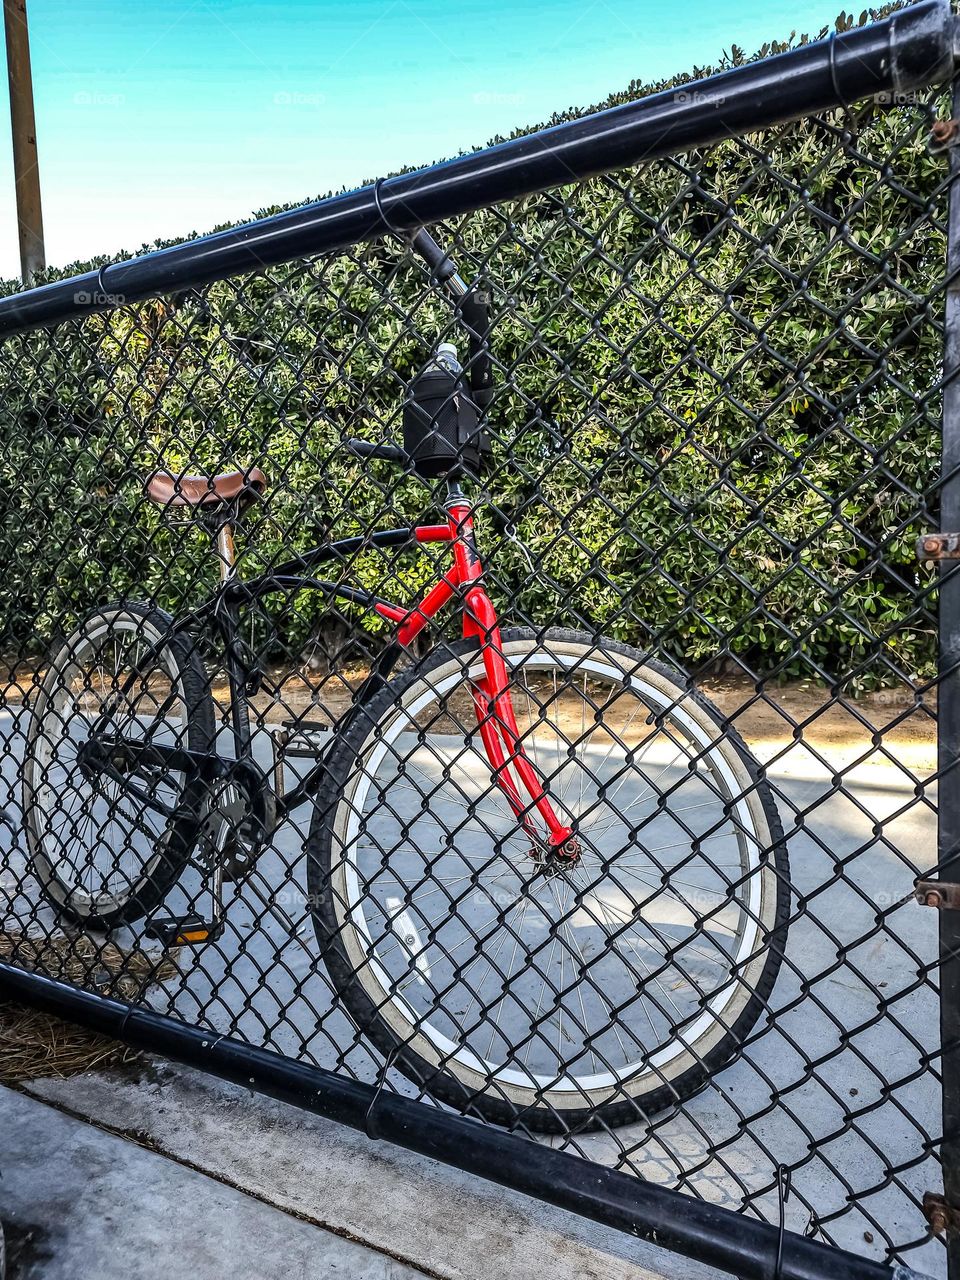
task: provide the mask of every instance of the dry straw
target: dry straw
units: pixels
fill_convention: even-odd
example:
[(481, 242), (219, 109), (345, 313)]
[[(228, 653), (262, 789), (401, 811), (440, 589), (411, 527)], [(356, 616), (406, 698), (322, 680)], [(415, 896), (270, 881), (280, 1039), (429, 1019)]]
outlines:
[[(139, 949), (124, 950), (111, 942), (98, 941), (88, 936), (59, 934), (49, 938), (32, 938), (21, 932), (4, 932), (0, 934), (0, 958), (28, 970), (129, 1001), (139, 1000), (149, 986), (174, 976), (178, 972), (169, 957), (157, 958)], [(140, 1053), (114, 1040), (65, 1021), (53, 1015), (14, 1003), (0, 1001), (0, 1083), (11, 1084), (38, 1078), (62, 1078), (101, 1067), (119, 1066), (138, 1059)]]

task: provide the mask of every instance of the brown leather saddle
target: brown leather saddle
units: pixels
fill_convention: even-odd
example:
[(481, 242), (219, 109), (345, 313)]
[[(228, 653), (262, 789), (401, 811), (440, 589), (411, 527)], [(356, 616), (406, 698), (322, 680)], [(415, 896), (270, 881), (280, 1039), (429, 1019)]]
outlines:
[(164, 470), (158, 470), (149, 476), (145, 484), (145, 494), (151, 500), (164, 506), (195, 507), (207, 513), (229, 508), (240, 512), (263, 495), (267, 486), (266, 475), (257, 466), (216, 475), (177, 475)]

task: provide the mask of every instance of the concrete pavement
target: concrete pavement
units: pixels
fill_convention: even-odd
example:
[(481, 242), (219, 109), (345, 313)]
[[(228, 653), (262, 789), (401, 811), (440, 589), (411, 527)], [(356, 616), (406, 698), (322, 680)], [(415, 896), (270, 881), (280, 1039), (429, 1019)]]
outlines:
[(10, 1254), (8, 1280), (166, 1280), (177, 1275), (238, 1280), (424, 1280), (427, 1273), (301, 1219), (179, 1162), (69, 1116), (30, 1097), (0, 1087), (0, 1215), (5, 1225)]
[[(186, 1161), (278, 1208), (357, 1239), (413, 1266), (414, 1272), (397, 1271), (397, 1277), (423, 1272), (444, 1280), (479, 1280), (500, 1275), (515, 1280), (680, 1280), (720, 1280), (720, 1272), (384, 1142), (374, 1142), (346, 1127), (188, 1069), (158, 1060), (142, 1072), (100, 1073), (32, 1083), (30, 1092), (144, 1143), (178, 1161)], [(196, 1280), (213, 1280), (230, 1272), (194, 1268)]]

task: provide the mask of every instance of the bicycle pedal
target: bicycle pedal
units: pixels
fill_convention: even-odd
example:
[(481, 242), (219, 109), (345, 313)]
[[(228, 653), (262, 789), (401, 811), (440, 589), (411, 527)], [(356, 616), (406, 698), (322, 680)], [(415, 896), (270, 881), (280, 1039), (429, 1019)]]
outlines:
[(177, 946), (198, 946), (215, 940), (220, 937), (223, 931), (223, 921), (205, 921), (196, 915), (182, 918), (164, 917), (151, 920), (146, 929), (147, 935), (160, 941), (165, 948)]
[(307, 756), (319, 754), (325, 751), (330, 741), (331, 724), (327, 721), (298, 719), (291, 719), (281, 723), (278, 732), (275, 736), (280, 738), (285, 754), (296, 756)]
[(330, 743), (331, 726), (328, 722), (292, 719), (283, 722), (278, 726), (269, 728), (273, 748), (274, 786), (277, 795), (282, 795), (284, 788), (284, 757), (311, 759), (319, 759), (326, 751)]

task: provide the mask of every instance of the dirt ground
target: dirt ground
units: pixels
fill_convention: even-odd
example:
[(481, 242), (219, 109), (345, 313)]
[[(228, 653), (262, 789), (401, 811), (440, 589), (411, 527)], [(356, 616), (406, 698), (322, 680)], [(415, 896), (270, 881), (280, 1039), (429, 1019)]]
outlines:
[[(919, 776), (936, 770), (936, 692), (925, 691), (922, 695), (907, 685), (854, 697), (833, 698), (827, 688), (805, 680), (763, 686), (759, 692), (756, 683), (740, 676), (700, 679), (697, 687), (723, 713), (762, 763), (773, 759), (799, 744), (832, 768), (846, 768), (853, 764), (887, 764), (895, 761)], [(332, 726), (346, 710), (369, 669), (362, 663), (329, 672), (274, 667), (265, 672), (262, 690), (251, 699), (251, 710), (259, 723), (274, 726), (293, 719)], [(8, 677), (2, 692), (3, 706), (12, 707), (26, 705), (45, 674), (43, 668), (20, 664)], [(222, 671), (213, 680), (213, 695), (223, 712), (229, 706), (229, 692)]]
[(728, 717), (759, 759), (766, 760), (782, 752), (792, 741), (801, 741), (829, 762), (844, 766), (874, 748), (872, 761), (882, 761), (884, 751), (918, 775), (936, 770), (936, 692), (926, 692), (921, 696), (911, 689), (901, 687), (841, 700), (832, 700), (829, 691), (805, 680), (765, 688), (759, 696), (753, 683), (744, 679), (724, 679), (702, 682), (703, 691)]
[[(936, 770), (936, 692), (918, 693), (905, 686), (843, 699), (832, 698), (829, 690), (809, 680), (764, 686), (759, 694), (755, 683), (745, 678), (725, 677), (699, 680), (698, 688), (724, 714), (761, 762), (771, 761), (799, 741), (833, 767), (844, 768), (855, 762), (886, 763), (891, 757), (919, 776)], [(308, 672), (271, 672), (264, 691), (253, 700), (256, 713), (266, 724), (302, 716), (320, 723), (332, 723), (348, 708), (351, 696), (366, 675), (366, 668), (359, 666), (325, 678)], [(219, 703), (228, 703), (226, 684), (220, 681), (213, 691)]]

